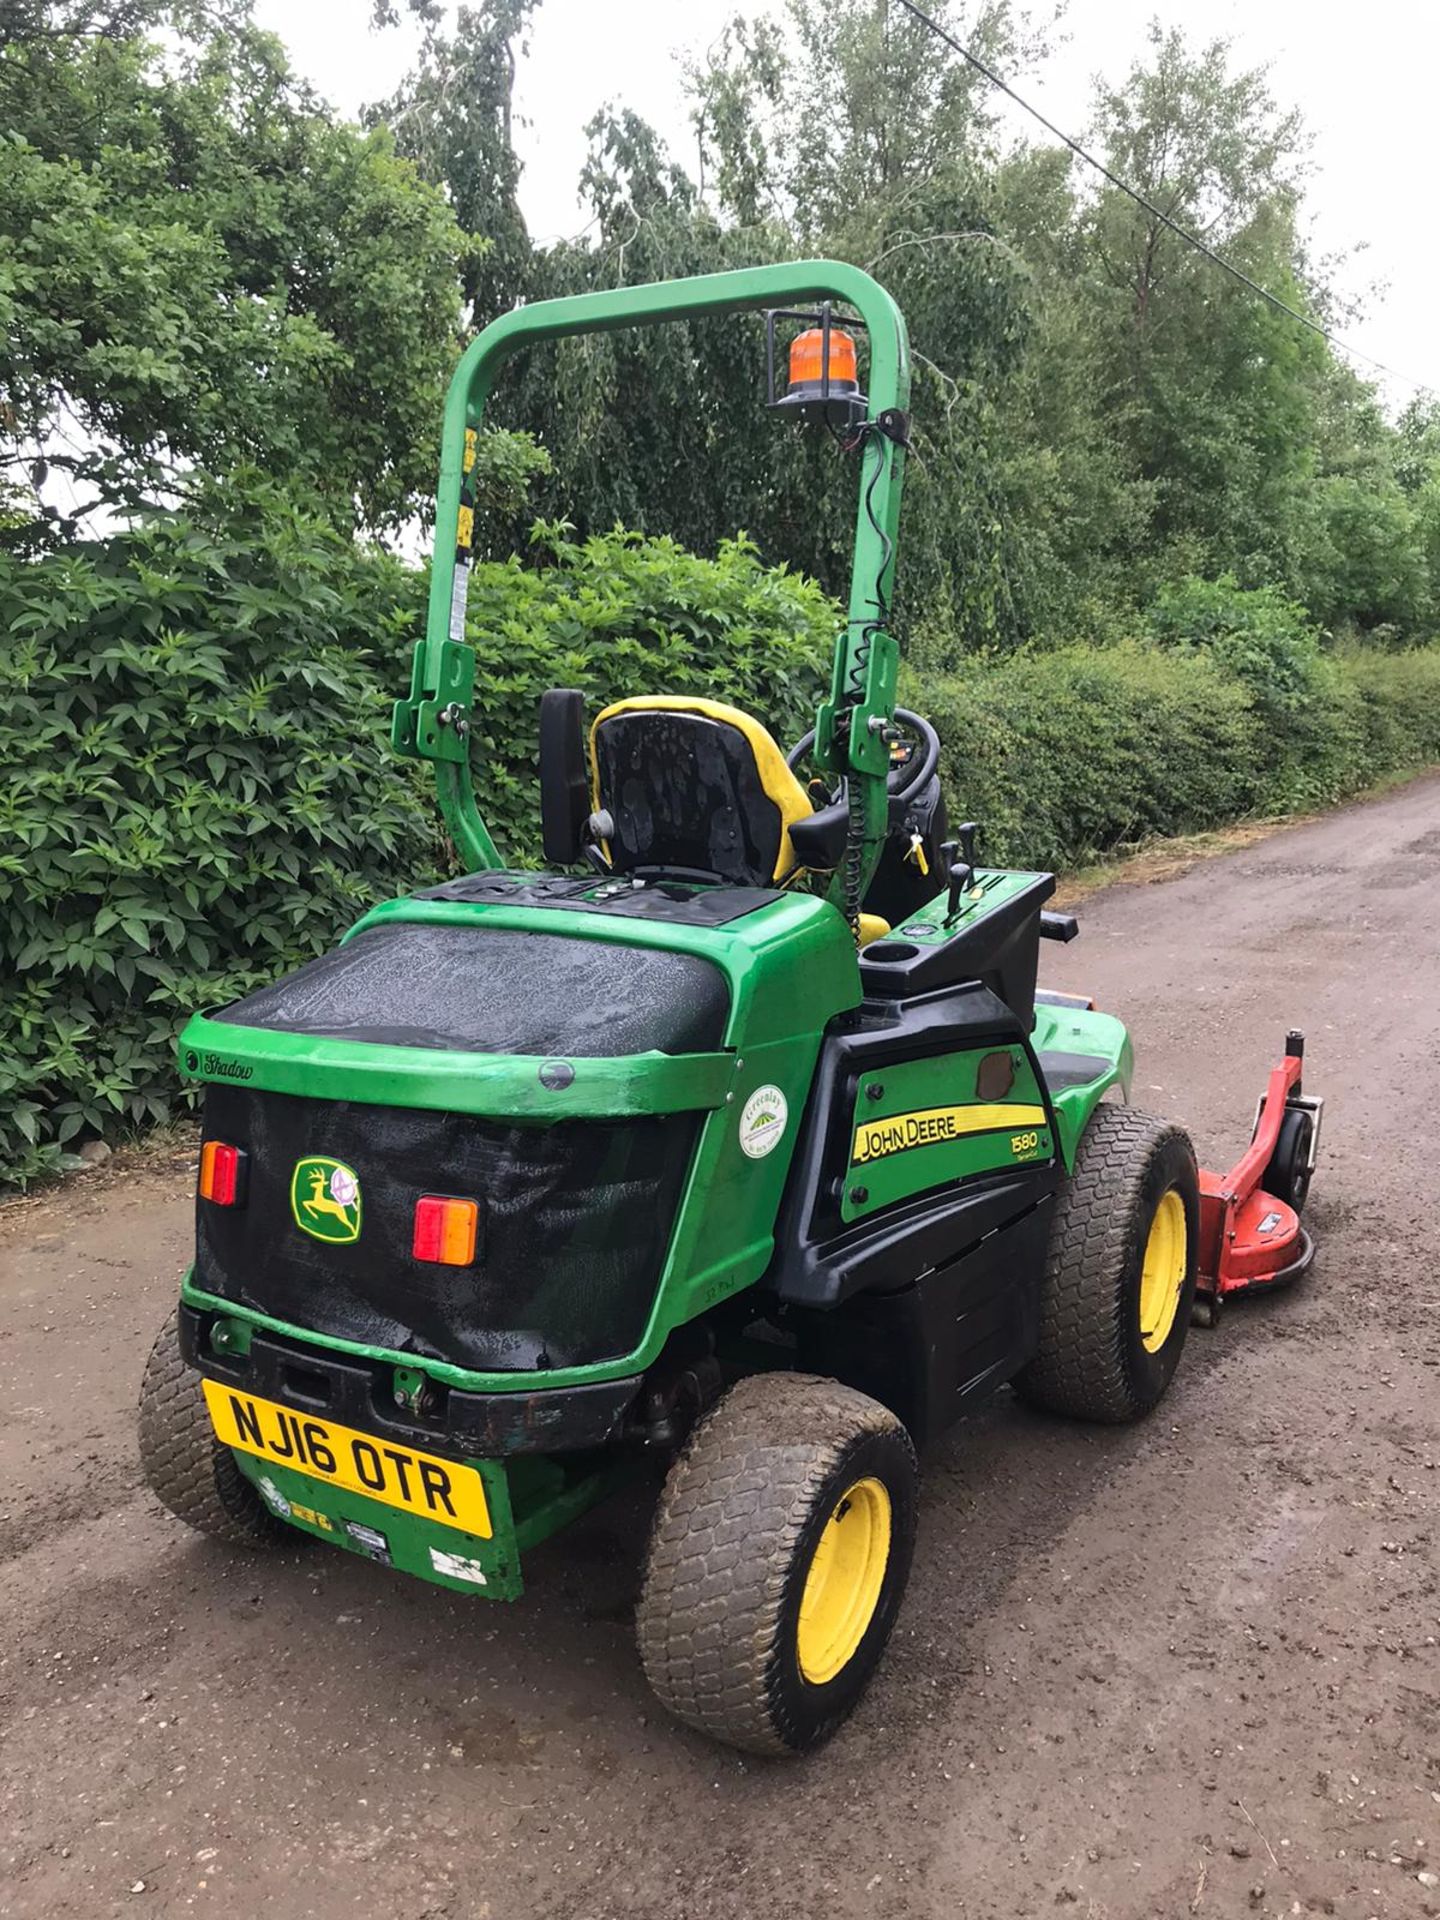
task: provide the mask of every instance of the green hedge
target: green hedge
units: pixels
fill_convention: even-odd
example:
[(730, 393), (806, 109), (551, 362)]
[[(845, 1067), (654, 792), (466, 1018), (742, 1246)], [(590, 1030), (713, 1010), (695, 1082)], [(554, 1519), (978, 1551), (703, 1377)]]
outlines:
[(402, 568), (365, 554), (278, 499), (249, 507), (237, 497), (223, 527), (180, 512), (34, 562), (0, 559), (0, 765), (0, 1179), (25, 1181), (76, 1138), (170, 1115), (178, 1093), (172, 1074), (174, 1032), (190, 1009), (226, 1001), (285, 965), (318, 952), (372, 898), (434, 868), (440, 853), (431, 807), (383, 746), (388, 690), (359, 634), (393, 635), (413, 593)]
[[(373, 901), (427, 880), (447, 867), (424, 769), (396, 761), (387, 745), (389, 699), (404, 683), (425, 589), (424, 575), (338, 537), (325, 524), (253, 479), (93, 544), (28, 562), (0, 555), (0, 957), (0, 1181), (25, 1182), (80, 1138), (167, 1117), (180, 1097), (172, 1075), (173, 1036), (190, 1009), (224, 1001), (323, 949)], [(1327, 654), (1277, 606), (1219, 609), (1214, 594), (1198, 593), (1170, 608), (1146, 643), (1015, 656), (936, 680), (909, 675), (904, 695), (941, 727), (951, 809), (983, 822), (985, 857), (1064, 868), (1144, 839), (1337, 800), (1395, 770), (1440, 761), (1440, 650)], [(808, 725), (834, 631), (836, 609), (810, 582), (762, 566), (743, 540), (705, 562), (670, 543), (617, 532), (578, 543), (554, 526), (539, 529), (534, 566), (491, 562), (475, 569), (468, 627), (479, 656), (476, 766), (481, 802), (507, 858), (527, 862), (537, 853), (535, 754), (538, 697), (547, 685), (579, 685), (594, 707), (622, 693), (661, 690), (712, 694), (751, 707), (784, 739)]]
[(936, 723), (944, 743), (943, 773), (953, 817), (982, 821), (985, 858), (1064, 870), (1152, 837), (1207, 830), (1246, 816), (1299, 811), (1334, 803), (1397, 771), (1440, 763), (1440, 647), (1399, 653), (1359, 650), (1314, 659), (1304, 690), (1280, 720), (1267, 693), (1202, 651), (1167, 652), (1134, 643), (1101, 650), (1078, 648), (1012, 658), (941, 679), (908, 678), (905, 696)]
[[(30, 562), (0, 557), (0, 973), (0, 1182), (24, 1182), (56, 1164), (71, 1142), (170, 1116), (181, 1096), (172, 1069), (175, 1031), (193, 1008), (222, 1003), (324, 949), (369, 905), (448, 870), (425, 769), (397, 761), (388, 748), (389, 701), (404, 688), (426, 582), (418, 572), (351, 543), (254, 479), (103, 540)], [(835, 614), (811, 584), (763, 568), (745, 543), (727, 544), (715, 562), (619, 534), (572, 546), (553, 528), (543, 567), (480, 566), (470, 608), (484, 707), (476, 761), (482, 804), (507, 857), (523, 861), (537, 851), (535, 752), (539, 693), (549, 684), (579, 684), (597, 700), (659, 687), (730, 694), (794, 732), (807, 724)]]

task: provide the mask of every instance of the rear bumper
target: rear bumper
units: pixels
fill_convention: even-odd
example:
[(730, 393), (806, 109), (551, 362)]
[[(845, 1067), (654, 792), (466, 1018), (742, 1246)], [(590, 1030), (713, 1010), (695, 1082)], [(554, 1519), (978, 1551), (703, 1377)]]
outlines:
[(641, 1386), (641, 1375), (566, 1387), (500, 1392), (470, 1392), (429, 1379), (424, 1412), (414, 1412), (395, 1400), (394, 1366), (337, 1352), (320, 1341), (300, 1340), (256, 1329), (250, 1334), (247, 1350), (219, 1352), (211, 1345), (210, 1330), (222, 1315), (181, 1302), (178, 1334), (184, 1360), (201, 1373), (305, 1413), (318, 1414), (430, 1452), (495, 1460), (517, 1455), (578, 1453), (610, 1445), (622, 1436), (626, 1415)]
[[(394, 1402), (394, 1368), (328, 1352), (323, 1346), (257, 1329), (249, 1331), (244, 1351), (216, 1351), (210, 1331), (224, 1315), (182, 1303), (178, 1317), (182, 1355), (205, 1378), (217, 1435), (274, 1516), (312, 1537), (456, 1591), (514, 1600), (523, 1592), (521, 1555), (606, 1495), (629, 1471), (630, 1451), (602, 1445), (620, 1432), (623, 1413), (639, 1381), (511, 1394), (465, 1394), (441, 1387), (422, 1416)], [(382, 1455), (397, 1463), (396, 1474), (361, 1472), (364, 1485), (381, 1489), (373, 1498), (343, 1466), (348, 1448), (380, 1468)], [(442, 1504), (431, 1498), (427, 1513), (421, 1491), (448, 1484)], [(477, 1475), (482, 1492), (461, 1496)], [(251, 1415), (242, 1423), (231, 1418), (238, 1407)], [(457, 1478), (450, 1461), (469, 1471)]]

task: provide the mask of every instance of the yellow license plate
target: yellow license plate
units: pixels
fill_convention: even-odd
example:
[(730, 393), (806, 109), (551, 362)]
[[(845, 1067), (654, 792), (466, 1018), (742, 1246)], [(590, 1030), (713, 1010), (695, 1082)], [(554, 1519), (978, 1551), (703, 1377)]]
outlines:
[(207, 1378), (202, 1383), (215, 1433), (222, 1443), (404, 1511), (489, 1539), (492, 1529), (483, 1483), (476, 1470), (237, 1391)]

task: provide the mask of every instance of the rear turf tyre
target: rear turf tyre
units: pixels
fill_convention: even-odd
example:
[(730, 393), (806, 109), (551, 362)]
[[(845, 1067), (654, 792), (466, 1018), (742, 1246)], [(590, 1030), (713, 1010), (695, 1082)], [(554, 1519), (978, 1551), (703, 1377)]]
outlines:
[(1288, 1107), (1282, 1119), (1275, 1146), (1260, 1183), (1263, 1190), (1292, 1208), (1297, 1215), (1301, 1214), (1307, 1199), (1312, 1177), (1310, 1162), (1313, 1148), (1314, 1120), (1311, 1113), (1301, 1108)]
[(161, 1330), (146, 1364), (139, 1398), (139, 1446), (143, 1475), (152, 1492), (174, 1516), (202, 1533), (235, 1546), (258, 1549), (297, 1537), (269, 1512), (253, 1485), (241, 1473), (230, 1450), (216, 1442), (203, 1396), (199, 1374), (186, 1364), (180, 1352), (176, 1314), (172, 1312)]
[(918, 1474), (914, 1450), (902, 1423), (878, 1402), (833, 1380), (776, 1372), (741, 1380), (703, 1421), (667, 1477), (654, 1528), (637, 1619), (639, 1651), (649, 1683), (662, 1703), (687, 1724), (731, 1746), (772, 1755), (804, 1751), (829, 1738), (851, 1713), (879, 1663), (903, 1597), (914, 1543)]
[(1026, 1401), (1050, 1411), (1111, 1424), (1132, 1421), (1151, 1411), (1169, 1385), (1185, 1342), (1195, 1294), (1199, 1215), (1198, 1177), (1193, 1149), (1184, 1130), (1130, 1108), (1097, 1106), (1080, 1140), (1073, 1173), (1057, 1198), (1043, 1283), (1039, 1350), (1013, 1383)]

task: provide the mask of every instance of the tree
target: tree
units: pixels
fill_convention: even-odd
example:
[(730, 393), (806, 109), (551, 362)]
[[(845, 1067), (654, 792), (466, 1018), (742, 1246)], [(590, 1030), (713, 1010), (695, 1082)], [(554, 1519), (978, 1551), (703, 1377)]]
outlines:
[[(1091, 391), (1076, 375), (1072, 328), (1063, 319), (1067, 273), (1048, 273), (1052, 231), (1073, 232), (1074, 214), (1065, 166), (1049, 154), (1001, 152), (987, 83), (946, 52), (923, 25), (886, 0), (849, 0), (838, 6), (791, 0), (779, 18), (733, 27), (691, 82), (705, 177), (721, 215), (742, 223), (763, 207), (786, 219), (793, 249), (838, 255), (875, 271), (899, 299), (908, 319), (916, 367), (913, 430), (918, 458), (911, 464), (899, 593), (912, 647), (940, 665), (959, 647), (1007, 645), (1064, 614), (1076, 596), (1067, 563), (1082, 557), (1093, 571), (1097, 520), (1123, 528), (1123, 513), (1079, 510), (1079, 495), (1109, 501), (1111, 463), (1094, 425)], [(942, 18), (986, 58), (1013, 73), (1044, 47), (1003, 3), (942, 10)], [(1035, 443), (1041, 420), (1057, 435), (1053, 445)]]
[(1406, 493), (1414, 494), (1429, 488), (1440, 476), (1440, 400), (1426, 390), (1413, 397), (1401, 414), (1397, 424), (1395, 475), (1397, 482)]
[[(874, 270), (905, 309), (915, 358), (914, 412), (897, 619), (915, 656), (942, 668), (963, 651), (1130, 630), (1165, 581), (1233, 573), (1244, 589), (1273, 585), (1339, 624), (1426, 619), (1435, 436), (1418, 418), (1397, 441), (1373, 399), (1314, 330), (1223, 273), (1169, 224), (1194, 232), (1299, 313), (1326, 325), (1335, 305), (1301, 233), (1304, 133), (1260, 73), (1237, 68), (1224, 41), (1199, 46), (1154, 27), (1143, 58), (1097, 96), (1095, 138), (1109, 166), (1157, 209), (1096, 181), (1067, 151), (1000, 141), (989, 85), (892, 0), (777, 0), (775, 11), (735, 19), (688, 77), (699, 154), (693, 178), (635, 113), (611, 107), (593, 121), (581, 187), (593, 220), (582, 239), (533, 250), (516, 213), (510, 64), (535, 0), (484, 0), (454, 42), (432, 31), (415, 74), (379, 113), (472, 228), (501, 237), (471, 276), (481, 321), (511, 302), (823, 252)], [(737, 527), (839, 592), (845, 584), (854, 501), (831, 442), (779, 430), (760, 405), (759, 322), (733, 317), (535, 348), (510, 367), (494, 401), (497, 422), (536, 434), (555, 460), (542, 504), (587, 535), (620, 522), (706, 550)], [(942, 9), (958, 37), (1009, 76), (1044, 46), (1005, 0)], [(517, 538), (514, 517), (490, 545)]]
[[(0, 111), (9, 135), (0, 146), (0, 448), (12, 480), (37, 459), (116, 503), (153, 494), (169, 475), (195, 465), (217, 473), (244, 459), (319, 496), (339, 522), (384, 528), (406, 517), (433, 486), (434, 441), (443, 381), (454, 352), (459, 314), (457, 271), (468, 249), (448, 207), (396, 153), (389, 133), (340, 127), (290, 71), (279, 43), (253, 28), (245, 0), (191, 8), (137, 0), (126, 6), (46, 6), (27, 0), (0, 40)], [(163, 54), (157, 37), (166, 28), (187, 31), (180, 52)]]
[(1298, 117), (1278, 110), (1261, 72), (1233, 72), (1226, 41), (1192, 50), (1182, 32), (1150, 30), (1150, 53), (1119, 84), (1098, 91), (1096, 132), (1106, 164), (1150, 202), (1147, 208), (1111, 186), (1098, 193), (1083, 222), (1095, 303), (1092, 323), (1104, 345), (1106, 395), (1135, 470), (1153, 488), (1152, 543), (1184, 569), (1287, 577), (1298, 505), (1313, 475), (1319, 392), (1329, 360), (1321, 338), (1232, 279), (1173, 231), (1167, 220), (1193, 233), (1301, 312), (1317, 309), (1296, 230), (1302, 138)]
[[(921, 183), (993, 153), (993, 121), (984, 80), (950, 56), (924, 25), (891, 0), (786, 0), (781, 14), (733, 20), (707, 58), (688, 74), (703, 162), (718, 208), (741, 221), (776, 212), (792, 224), (802, 249), (835, 241), (858, 219), (862, 225)], [(1009, 0), (983, 0), (972, 10), (940, 5), (934, 11), (986, 59), (1013, 69), (1034, 59), (1043, 42), (1021, 30)]]
[[(585, 534), (624, 524), (710, 553), (724, 536), (742, 529), (754, 534), (769, 559), (789, 558), (836, 587), (831, 561), (840, 532), (823, 489), (806, 483), (792, 456), (795, 443), (763, 408), (764, 332), (760, 318), (731, 316), (561, 341), (532, 349), (510, 367), (496, 395), (496, 418), (506, 426), (528, 429), (552, 452), (559, 477), (551, 501)], [(580, 241), (558, 243), (535, 258), (530, 288), (537, 299), (723, 270), (792, 255), (795, 242), (778, 224), (747, 231), (722, 225), (700, 205), (694, 183), (670, 158), (654, 130), (634, 113), (604, 111), (592, 121), (581, 188), (592, 216), (590, 232)], [(794, 539), (773, 539), (778, 521)]]
[(481, 5), (459, 7), (453, 37), (434, 30), (427, 37), (421, 62), (391, 98), (365, 110), (366, 123), (390, 127), (399, 152), (413, 161), (424, 178), (443, 187), (463, 231), (481, 237), (465, 261), (464, 294), (478, 325), (513, 307), (525, 292), (531, 259), (530, 242), (517, 197), (520, 169), (513, 142), (513, 98), (517, 51), (524, 51), (526, 26), (539, 0), (481, 0)]

